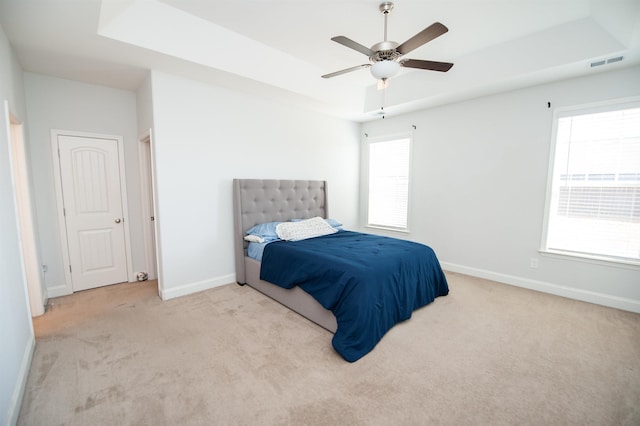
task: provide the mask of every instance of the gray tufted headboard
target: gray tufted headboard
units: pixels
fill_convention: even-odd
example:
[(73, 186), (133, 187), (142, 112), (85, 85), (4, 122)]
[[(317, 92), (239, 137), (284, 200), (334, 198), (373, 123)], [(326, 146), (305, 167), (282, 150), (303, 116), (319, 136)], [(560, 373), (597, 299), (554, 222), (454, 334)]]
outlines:
[(277, 221), (288, 221), (292, 219), (304, 219), (317, 216), (328, 218), (327, 187), (326, 181), (301, 180), (247, 179), (233, 179), (234, 226), (236, 269), (236, 281), (241, 284), (246, 283), (245, 264), (246, 249), (248, 244), (244, 239), (245, 232), (256, 224)]

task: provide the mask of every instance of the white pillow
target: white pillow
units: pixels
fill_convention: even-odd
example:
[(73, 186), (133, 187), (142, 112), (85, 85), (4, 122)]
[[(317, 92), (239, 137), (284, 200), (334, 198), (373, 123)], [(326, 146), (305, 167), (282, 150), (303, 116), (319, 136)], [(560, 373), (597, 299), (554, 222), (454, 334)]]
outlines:
[(295, 222), (284, 222), (277, 225), (276, 232), (280, 239), (288, 241), (297, 241), (320, 236), (332, 234), (338, 231), (332, 227), (322, 218), (318, 216), (313, 218)]

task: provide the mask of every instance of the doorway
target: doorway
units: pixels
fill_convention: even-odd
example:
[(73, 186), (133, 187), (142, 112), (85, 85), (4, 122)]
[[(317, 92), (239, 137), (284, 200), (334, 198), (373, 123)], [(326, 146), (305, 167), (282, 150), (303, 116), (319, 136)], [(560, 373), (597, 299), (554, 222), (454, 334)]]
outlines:
[(60, 230), (63, 247), (63, 258), (66, 263), (65, 274), (69, 293), (127, 281), (131, 281), (131, 256), (128, 225), (122, 137), (54, 130), (52, 134), (54, 165)]
[(146, 134), (139, 139), (140, 182), (141, 188), (141, 198), (144, 235), (145, 264), (149, 280), (154, 280), (158, 278), (158, 274), (156, 244), (156, 230), (155, 226), (156, 222), (154, 196), (154, 179), (152, 155), (152, 134), (150, 129)]

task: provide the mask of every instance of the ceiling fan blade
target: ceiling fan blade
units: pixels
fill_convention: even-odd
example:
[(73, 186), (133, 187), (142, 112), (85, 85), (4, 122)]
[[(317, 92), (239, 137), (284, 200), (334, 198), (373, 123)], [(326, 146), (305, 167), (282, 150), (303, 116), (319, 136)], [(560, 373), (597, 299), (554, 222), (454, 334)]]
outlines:
[(338, 36), (331, 38), (331, 40), (350, 48), (362, 53), (368, 56), (372, 56), (375, 52), (364, 46), (344, 36)]
[(400, 64), (405, 67), (444, 72), (448, 71), (454, 64), (453, 63), (432, 61), (411, 59), (407, 59), (400, 61)]
[(333, 77), (353, 71), (363, 68), (366, 68), (371, 66), (371, 64), (361, 64), (363, 65), (359, 65), (345, 69), (331, 73), (324, 75), (322, 75), (322, 78), (329, 78)]
[(435, 22), (435, 23), (425, 29), (400, 45), (396, 49), (396, 51), (403, 55), (408, 53), (413, 50), (421, 46), (447, 32), (448, 28), (444, 25), (439, 22)]

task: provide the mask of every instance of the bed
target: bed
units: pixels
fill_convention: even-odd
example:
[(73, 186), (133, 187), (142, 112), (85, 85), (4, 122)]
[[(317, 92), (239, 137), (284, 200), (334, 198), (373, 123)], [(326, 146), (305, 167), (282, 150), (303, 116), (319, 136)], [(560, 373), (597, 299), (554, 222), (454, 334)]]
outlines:
[[(264, 250), (263, 263), (248, 256), (249, 243), (245, 239), (248, 230), (257, 225), (273, 222), (291, 222), (313, 218), (328, 218), (327, 181), (256, 179), (233, 179), (236, 274), (237, 282), (242, 285), (247, 284), (335, 334), (332, 343), (337, 352), (349, 362), (355, 361), (368, 353), (394, 324), (409, 318), (414, 310), (431, 302), (437, 297), (448, 294), (447, 282), (433, 250), (424, 245), (386, 237), (343, 231), (301, 241), (277, 241), (269, 244)], [(395, 264), (395, 271), (377, 273), (378, 264)], [(351, 296), (357, 293), (354, 289), (374, 296), (369, 303), (361, 296)], [(344, 258), (355, 258), (353, 262), (337, 265)], [(398, 250), (395, 261), (386, 253)], [(318, 263), (319, 258), (326, 249), (326, 257)], [(311, 276), (309, 271), (318, 271), (317, 275)]]

